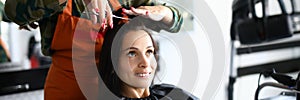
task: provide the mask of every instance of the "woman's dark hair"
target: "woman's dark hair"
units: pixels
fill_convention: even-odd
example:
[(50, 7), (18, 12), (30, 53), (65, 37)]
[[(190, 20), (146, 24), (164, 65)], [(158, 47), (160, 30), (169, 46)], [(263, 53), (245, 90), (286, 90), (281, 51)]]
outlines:
[[(146, 29), (147, 25), (146, 26), (144, 22), (141, 22), (145, 20), (141, 20), (137, 18), (134, 19), (133, 18), (130, 22), (120, 25), (114, 26), (114, 29), (111, 29), (106, 32), (100, 55), (100, 60), (98, 68), (99, 73), (103, 81), (108, 89), (113, 93), (118, 96), (121, 96), (121, 88), (122, 82), (115, 71), (114, 66), (116, 67), (119, 65), (116, 65), (119, 60), (120, 51), (122, 46), (122, 42), (126, 33), (130, 32), (128, 31), (133, 31), (142, 30), (146, 31), (151, 38), (153, 46), (154, 46), (154, 54), (157, 62), (158, 60), (158, 54), (157, 56), (158, 47), (153, 38), (151, 35), (151, 30), (147, 28)], [(157, 66), (156, 70), (159, 70), (158, 66)]]

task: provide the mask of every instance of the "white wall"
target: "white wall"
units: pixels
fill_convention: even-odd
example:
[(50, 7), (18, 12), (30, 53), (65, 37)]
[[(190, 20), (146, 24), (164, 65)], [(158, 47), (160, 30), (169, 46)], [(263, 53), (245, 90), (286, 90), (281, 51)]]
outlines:
[[(197, 84), (195, 88), (191, 90), (184, 85), (177, 85), (193, 93), (203, 99), (204, 90), (209, 80), (209, 75), (211, 71), (213, 62), (211, 57), (213, 54), (211, 50), (210, 42), (211, 42), (207, 36), (207, 34), (216, 34), (223, 35), (224, 37), (225, 50), (228, 55), (230, 54), (230, 35), (231, 13), (231, 8), (233, 0), (205, 0), (205, 2), (209, 7), (211, 9), (206, 12), (199, 12), (202, 14), (207, 14), (211, 10), (214, 14), (221, 28), (222, 33), (206, 33), (206, 30), (197, 22), (191, 25), (190, 22), (185, 22), (184, 26), (189, 27), (187, 28), (183, 27), (183, 29), (178, 36), (182, 36), (182, 34), (187, 34), (193, 37), (192, 39), (195, 39), (198, 44), (196, 46), (198, 54), (199, 66), (197, 80), (196, 82)], [(239, 56), (235, 56), (235, 66), (246, 66), (266, 63), (276, 61), (287, 59), (291, 58), (300, 57), (300, 48), (292, 48), (290, 49), (286, 49), (269, 51), (243, 55)], [(180, 79), (181, 74), (185, 74), (180, 71), (187, 66), (181, 65), (180, 58), (180, 48), (178, 51), (178, 45), (175, 43), (165, 41), (160, 41), (162, 55), (165, 61), (163, 62), (166, 67), (167, 71), (164, 72), (165, 77), (170, 77), (161, 82), (168, 82), (176, 85)], [(252, 100), (254, 97), (254, 93), (257, 86), (258, 74), (256, 75), (251, 75), (237, 79), (234, 89), (234, 100)], [(220, 69), (225, 68), (224, 73), (213, 73), (216, 74), (223, 74), (222, 83), (218, 86), (219, 88), (214, 95), (213, 100), (227, 100), (227, 88), (229, 73), (229, 62), (230, 57), (229, 56), (224, 59), (227, 63), (223, 66), (220, 66)], [(166, 0), (169, 1), (175, 1), (177, 4), (186, 9), (192, 9), (191, 12), (196, 11), (202, 11), (198, 9), (205, 9), (194, 2), (193, 0), (189, 1), (175, 0)], [(283, 90), (278, 89), (274, 89), (265, 89), (261, 92), (260, 97), (264, 98), (274, 96)], [(270, 14), (272, 15), (280, 13), (278, 4), (277, 4), (276, 0), (270, 0), (270, 7), (271, 5)], [(282, 41), (287, 41), (300, 39), (300, 36), (294, 36), (293, 38), (281, 40)], [(268, 81), (275, 81), (271, 79), (266, 79), (262, 78), (260, 83)], [(259, 11), (261, 8), (257, 5), (258, 15), (261, 15)], [(290, 74), (295, 78), (296, 73)], [(188, 41), (183, 39), (179, 41)], [(285, 0), (286, 3), (289, 0)], [(290, 9), (287, 10), (290, 11)]]
[[(159, 76), (164, 78), (160, 83), (170, 83), (178, 86), (192, 93), (197, 96), (202, 100), (208, 99), (204, 94), (210, 90), (206, 90), (210, 80), (213, 65), (214, 62), (212, 57), (213, 53), (212, 48), (212, 42), (216, 42), (209, 39), (209, 35), (214, 34), (217, 36), (224, 36), (224, 40), (221, 40), (227, 50), (220, 50), (220, 52), (226, 51), (227, 55), (229, 55), (229, 41), (230, 43), (229, 33), (231, 18), (231, 1), (227, 0), (209, 0), (203, 1), (208, 8), (199, 6), (194, 0), (185, 1), (181, 0), (165, 0), (172, 3), (176, 6), (187, 12), (183, 14), (187, 17), (185, 17), (183, 26), (180, 32), (176, 34), (164, 33), (163, 31), (163, 38), (160, 38), (160, 54), (162, 58), (160, 64), (165, 69), (160, 72)], [(229, 61), (229, 56), (227, 56), (225, 60), (228, 62), (223, 66), (217, 66), (221, 70), (225, 70), (221, 73), (212, 73), (213, 74), (219, 74), (222, 80), (216, 80), (222, 82), (214, 86), (218, 89), (213, 91), (211, 95), (214, 97), (210, 99), (221, 100), (226, 100), (226, 93), (225, 89), (228, 77)], [(210, 18), (217, 21), (219, 26), (214, 26), (222, 28), (220, 33), (209, 33), (202, 22), (195, 16), (195, 12), (198, 12), (201, 11), (200, 14), (204, 16), (209, 13), (211, 13), (217, 18)], [(196, 80), (191, 80), (182, 78), (185, 74), (189, 74), (190, 78), (196, 77)], [(187, 13), (194, 15), (194, 16), (192, 21)], [(187, 70), (191, 70), (191, 73), (182, 72), (183, 69)], [(183, 80), (190, 82), (191, 83), (179, 83)], [(189, 55), (189, 57), (185, 58), (184, 55)], [(193, 73), (193, 70), (196, 70), (196, 74)], [(206, 10), (198, 10), (200, 9), (208, 9)], [(189, 53), (194, 53), (190, 55)]]
[(8, 46), (9, 51), (11, 55), (11, 59), (13, 63), (16, 63), (22, 66), (19, 67), (23, 67), (20, 69), (27, 69), (31, 68), (30, 63), (27, 57), (28, 50), (28, 46), (29, 40), (31, 36), (35, 36), (37, 41), (40, 41), (40, 38), (39, 29), (31, 29), (31, 31), (23, 30), (19, 30), (19, 26), (17, 24), (11, 23), (1, 22), (1, 38), (3, 38), (3, 39)]

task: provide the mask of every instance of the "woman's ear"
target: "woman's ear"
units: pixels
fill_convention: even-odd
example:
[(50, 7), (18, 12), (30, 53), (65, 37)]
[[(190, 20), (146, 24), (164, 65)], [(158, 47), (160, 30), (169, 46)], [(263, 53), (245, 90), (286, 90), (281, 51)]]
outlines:
[(154, 55), (157, 62), (159, 59), (159, 54), (157, 53), (155, 54)]

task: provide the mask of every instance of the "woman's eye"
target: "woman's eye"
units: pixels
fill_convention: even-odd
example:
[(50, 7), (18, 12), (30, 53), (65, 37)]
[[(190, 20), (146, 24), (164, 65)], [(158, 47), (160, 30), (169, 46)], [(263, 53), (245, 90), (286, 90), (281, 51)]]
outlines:
[(153, 54), (153, 50), (147, 50), (146, 54), (147, 53), (149, 55)]
[(130, 57), (135, 57), (136, 56), (136, 52), (132, 51), (131, 51), (126, 55)]

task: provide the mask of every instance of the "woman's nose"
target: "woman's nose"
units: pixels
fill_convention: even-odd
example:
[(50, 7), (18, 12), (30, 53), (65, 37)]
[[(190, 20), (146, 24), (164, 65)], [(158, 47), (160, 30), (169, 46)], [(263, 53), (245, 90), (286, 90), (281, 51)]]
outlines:
[(150, 66), (150, 58), (149, 58), (145, 55), (144, 55), (140, 57), (140, 60), (139, 67), (141, 67), (145, 68)]

